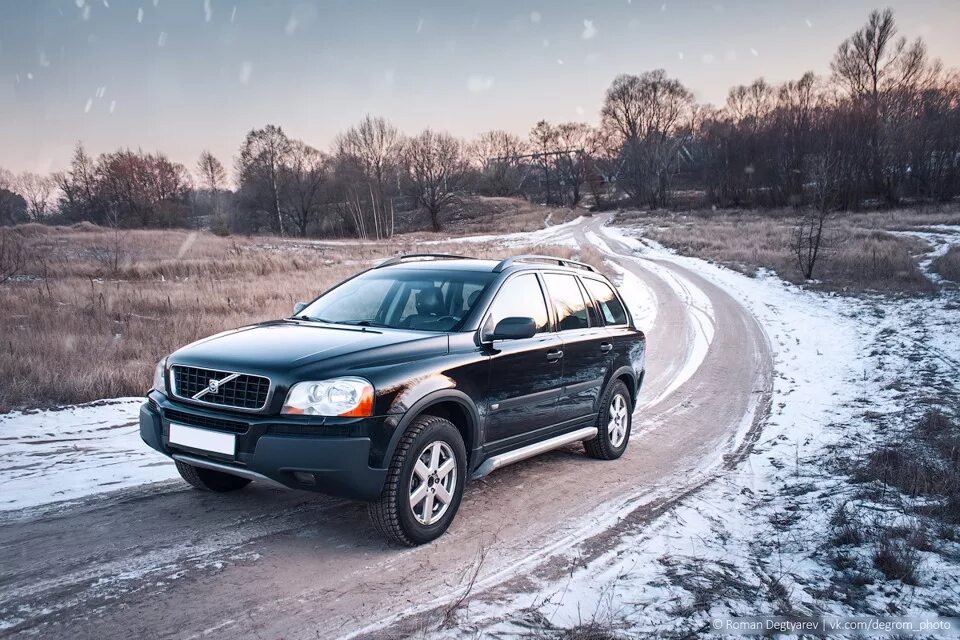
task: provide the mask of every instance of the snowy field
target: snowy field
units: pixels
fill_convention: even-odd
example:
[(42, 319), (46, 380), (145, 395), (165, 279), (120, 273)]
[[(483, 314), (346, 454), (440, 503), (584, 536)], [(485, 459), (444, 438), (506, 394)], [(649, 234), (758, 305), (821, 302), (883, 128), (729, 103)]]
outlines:
[[(672, 261), (709, 279), (739, 299), (758, 319), (770, 339), (777, 363), (771, 416), (747, 459), (646, 526), (623, 529), (618, 543), (588, 565), (578, 561), (582, 550), (575, 544), (564, 553), (571, 572), (561, 580), (531, 578), (532, 586), (513, 593), (478, 593), (457, 614), (458, 631), (436, 631), (435, 637), (458, 637), (467, 629), (500, 638), (527, 637), (531, 628), (564, 629), (594, 625), (603, 629), (682, 636), (706, 630), (714, 618), (758, 615), (956, 615), (960, 607), (960, 545), (948, 541), (921, 552), (919, 585), (880, 580), (863, 586), (855, 599), (837, 589), (848, 569), (835, 566), (831, 538), (838, 510), (876, 512), (880, 525), (912, 526), (909, 518), (895, 513), (889, 505), (865, 501), (838, 469), (838, 460), (861, 453), (890, 434), (876, 427), (878, 414), (903, 422), (921, 411), (910, 401), (933, 386), (955, 396), (960, 363), (960, 300), (956, 288), (944, 288), (938, 296), (927, 298), (844, 297), (808, 291), (762, 272), (754, 279), (698, 259), (679, 256), (653, 242), (630, 237), (622, 229), (606, 227), (603, 238), (587, 235), (602, 253), (610, 253), (606, 240), (614, 239), (635, 249), (634, 260), (646, 268), (657, 268), (650, 258)], [(933, 251), (920, 263), (932, 281), (943, 284), (929, 269), (930, 260), (960, 240), (956, 227), (912, 233), (930, 243)], [(874, 546), (868, 541), (845, 550), (868, 566)], [(698, 305), (694, 291), (689, 304)], [(621, 285), (629, 293), (630, 280)]]

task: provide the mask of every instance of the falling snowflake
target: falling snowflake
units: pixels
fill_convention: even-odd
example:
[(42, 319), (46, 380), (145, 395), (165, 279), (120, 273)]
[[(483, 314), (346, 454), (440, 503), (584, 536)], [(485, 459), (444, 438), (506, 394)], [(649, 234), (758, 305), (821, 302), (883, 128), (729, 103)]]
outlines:
[(90, 17), (91, 11), (91, 6), (84, 3), (82, 10), (82, 18), (84, 21), (88, 21)]
[(295, 32), (299, 25), (299, 21), (296, 16), (294, 12), (292, 12), (285, 27), (285, 32), (287, 35), (291, 35)]
[(805, 22), (805, 23), (808, 28), (812, 28), (812, 22), (810, 19), (806, 19)]
[(575, 107), (575, 111), (578, 116), (582, 116), (585, 112), (584, 108), (582, 106), (578, 105)]
[(755, 57), (756, 57), (759, 55), (758, 51), (754, 48), (751, 47), (750, 50), (751, 55)]
[(421, 16), (418, 21), (416, 29), (416, 33), (420, 34), (424, 25), (424, 20)]
[(683, 59), (684, 61), (684, 52), (680, 51), (679, 53), (678, 51), (678, 59), (682, 61)]
[(702, 55), (701, 59), (704, 64), (711, 64), (715, 61), (715, 57), (713, 53), (707, 53)]
[(252, 71), (252, 62), (246, 61), (242, 63), (240, 72), (239, 79), (242, 84), (248, 84), (251, 77)]
[(558, 65), (563, 65), (564, 63), (563, 59), (559, 59), (558, 57), (557, 62)]
[(209, 23), (212, 19), (212, 7), (211, 0), (204, 0), (204, 6), (203, 4), (205, 18), (205, 22)]
[(547, 39), (543, 39), (542, 44), (542, 45), (544, 48), (548, 48), (550, 45), (550, 41)]
[(138, 7), (137, 18), (137, 22), (139, 23), (143, 23), (144, 11), (142, 7), (140, 7), (139, 9)]
[(166, 45), (167, 39), (167, 33), (162, 31), (159, 35), (157, 43), (159, 47), (163, 47)]
[(529, 16), (531, 22), (534, 23), (540, 23), (542, 18), (542, 15), (537, 11), (532, 11)]
[(477, 93), (486, 91), (492, 88), (494, 84), (494, 76), (489, 76), (473, 75), (468, 80), (468, 90), (473, 93)]
[(116, 106), (116, 100), (111, 100), (109, 107), (109, 113), (114, 113)]
[(594, 25), (592, 20), (583, 20), (584, 28), (582, 34), (582, 38), (586, 40), (591, 39), (595, 37), (597, 33), (597, 29)]
[(85, 105), (84, 109), (84, 113), (89, 113), (92, 107), (93, 103), (93, 98), (88, 98)]
[(103, 98), (105, 94), (106, 89), (105, 85), (97, 88), (95, 95), (96, 95), (96, 98), (101, 99)]
[(231, 23), (233, 23), (235, 19), (237, 12), (237, 6), (233, 4), (230, 20)]

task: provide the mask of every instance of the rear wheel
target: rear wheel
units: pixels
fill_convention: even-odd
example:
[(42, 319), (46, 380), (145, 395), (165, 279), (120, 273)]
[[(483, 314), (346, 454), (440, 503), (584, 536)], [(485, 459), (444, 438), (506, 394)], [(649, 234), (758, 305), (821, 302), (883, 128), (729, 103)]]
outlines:
[(213, 470), (198, 467), (179, 461), (175, 461), (178, 472), (184, 480), (197, 489), (215, 492), (228, 492), (242, 489), (250, 483), (250, 479), (237, 476)]
[(611, 460), (619, 458), (626, 450), (629, 440), (632, 423), (632, 407), (631, 398), (626, 386), (623, 382), (617, 381), (608, 388), (601, 402), (597, 423), (598, 434), (592, 439), (584, 442), (587, 454), (598, 459)]
[(385, 536), (407, 546), (414, 546), (434, 540), (446, 531), (458, 511), (466, 478), (466, 451), (461, 435), (451, 422), (435, 416), (424, 415), (416, 418), (402, 437), (389, 467), (387, 477), (380, 499), (369, 505), (369, 513), (376, 528)]

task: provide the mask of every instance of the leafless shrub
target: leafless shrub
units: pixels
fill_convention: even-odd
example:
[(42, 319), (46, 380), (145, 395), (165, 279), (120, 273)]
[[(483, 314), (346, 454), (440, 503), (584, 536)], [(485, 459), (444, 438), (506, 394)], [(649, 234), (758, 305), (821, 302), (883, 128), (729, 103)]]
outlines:
[(914, 585), (919, 584), (918, 577), (918, 572), (921, 562), (920, 554), (917, 549), (906, 540), (895, 536), (892, 532), (887, 531), (880, 537), (873, 555), (873, 565), (889, 579), (899, 580), (905, 584)]
[(0, 285), (20, 274), (26, 263), (26, 258), (21, 237), (17, 234), (6, 229), (0, 230)]

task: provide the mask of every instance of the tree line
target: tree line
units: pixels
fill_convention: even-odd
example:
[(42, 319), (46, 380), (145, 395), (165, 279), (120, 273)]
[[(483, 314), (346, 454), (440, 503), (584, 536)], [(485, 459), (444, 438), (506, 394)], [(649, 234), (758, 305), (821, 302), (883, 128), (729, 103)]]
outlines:
[(618, 76), (607, 89), (598, 124), (536, 122), (526, 138), (496, 129), (467, 142), (431, 128), (407, 137), (385, 118), (369, 116), (337, 137), (324, 152), (272, 125), (250, 131), (241, 144), (231, 175), (215, 156), (205, 151), (192, 171), (159, 153), (122, 150), (92, 158), (79, 143), (67, 170), (48, 176), (0, 172), (0, 223), (85, 221), (118, 227), (207, 226), (218, 232), (265, 232), (300, 235), (334, 234), (373, 238), (392, 237), (399, 221), (420, 220), (434, 230), (470, 195), (519, 196), (550, 205), (608, 207), (799, 207), (822, 212), (916, 202), (946, 202), (960, 194), (960, 77), (929, 56), (924, 40), (900, 37), (891, 10), (872, 12), (866, 24), (837, 47), (828, 78), (810, 73), (776, 86), (761, 79), (731, 89), (723, 107), (696, 104), (691, 90), (662, 70)]

